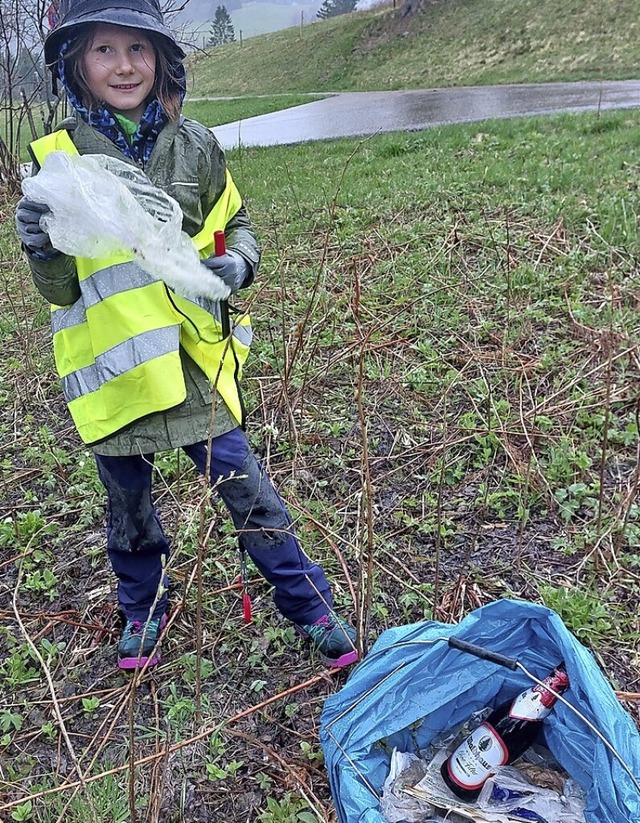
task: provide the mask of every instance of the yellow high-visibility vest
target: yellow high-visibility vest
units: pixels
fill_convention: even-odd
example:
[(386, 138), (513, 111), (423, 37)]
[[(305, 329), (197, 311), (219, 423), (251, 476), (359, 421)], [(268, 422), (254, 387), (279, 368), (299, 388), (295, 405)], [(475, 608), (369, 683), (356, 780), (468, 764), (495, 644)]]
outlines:
[[(243, 423), (243, 407), (239, 384), (242, 368), (250, 349), (252, 334), (249, 314), (236, 316), (229, 337), (224, 338), (219, 303), (203, 298), (187, 298), (176, 295), (162, 282), (154, 279), (137, 265), (133, 256), (116, 256), (104, 259), (75, 258), (81, 295), (73, 305), (65, 307), (51, 305), (55, 362), (69, 410), (82, 440), (88, 444), (107, 438), (141, 417), (171, 408), (185, 401), (186, 391), (179, 351), (181, 345), (207, 376), (238, 422)], [(240, 194), (227, 170), (226, 188), (206, 218), (200, 233), (191, 238), (203, 259), (213, 253), (213, 233), (224, 228), (241, 206)], [(62, 129), (35, 141), (29, 145), (33, 156), (40, 165), (52, 151), (78, 152), (68, 132)]]

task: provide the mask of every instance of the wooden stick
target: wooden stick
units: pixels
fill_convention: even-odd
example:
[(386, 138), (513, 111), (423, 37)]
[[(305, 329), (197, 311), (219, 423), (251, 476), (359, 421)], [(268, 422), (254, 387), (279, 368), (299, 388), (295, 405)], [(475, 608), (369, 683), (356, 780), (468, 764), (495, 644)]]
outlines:
[(631, 692), (615, 691), (616, 695), (619, 700), (623, 702), (640, 702), (640, 692)]

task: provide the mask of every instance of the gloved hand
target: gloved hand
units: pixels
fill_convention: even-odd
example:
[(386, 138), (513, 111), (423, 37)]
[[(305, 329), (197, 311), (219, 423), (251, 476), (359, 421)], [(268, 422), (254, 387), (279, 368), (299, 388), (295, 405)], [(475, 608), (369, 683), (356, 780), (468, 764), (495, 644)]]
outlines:
[(232, 293), (237, 292), (242, 286), (249, 275), (250, 271), (249, 263), (238, 253), (232, 250), (228, 250), (224, 255), (213, 255), (201, 261), (204, 266), (216, 274), (230, 288)]
[(18, 234), (25, 248), (39, 258), (44, 259), (55, 257), (59, 253), (53, 248), (48, 234), (40, 225), (40, 218), (51, 210), (47, 205), (34, 202), (24, 195), (17, 205), (15, 219)]

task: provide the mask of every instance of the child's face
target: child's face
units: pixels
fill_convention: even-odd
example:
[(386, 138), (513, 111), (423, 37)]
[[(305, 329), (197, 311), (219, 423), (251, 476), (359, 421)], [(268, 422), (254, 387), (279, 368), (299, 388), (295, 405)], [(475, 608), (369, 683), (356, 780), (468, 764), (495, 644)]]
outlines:
[(146, 107), (146, 101), (154, 88), (156, 60), (155, 50), (147, 36), (140, 30), (107, 24), (99, 24), (96, 28), (93, 37), (82, 59), (84, 72), (87, 83), (95, 98), (105, 103), (114, 111), (138, 123)]

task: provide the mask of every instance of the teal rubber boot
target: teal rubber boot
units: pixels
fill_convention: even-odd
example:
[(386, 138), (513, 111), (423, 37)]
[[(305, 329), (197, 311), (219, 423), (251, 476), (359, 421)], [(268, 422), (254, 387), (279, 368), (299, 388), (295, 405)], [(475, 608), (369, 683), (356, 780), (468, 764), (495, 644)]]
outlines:
[(127, 670), (141, 668), (146, 665), (153, 666), (160, 662), (161, 656), (158, 641), (167, 622), (166, 614), (161, 617), (149, 620), (145, 622), (135, 621), (127, 621), (118, 645), (118, 667)]
[(355, 645), (356, 637), (356, 631), (351, 625), (332, 613), (324, 615), (313, 623), (309, 624), (295, 624), (298, 634), (309, 639), (312, 647), (317, 651), (325, 666), (333, 668), (341, 668), (355, 663), (358, 659), (358, 652)]

